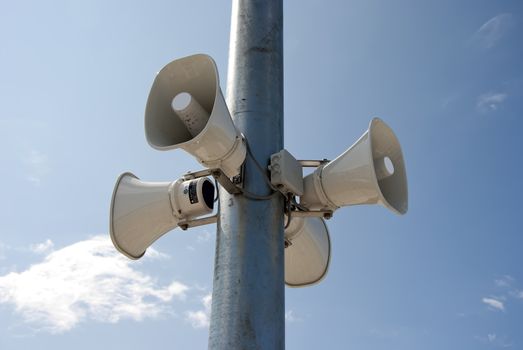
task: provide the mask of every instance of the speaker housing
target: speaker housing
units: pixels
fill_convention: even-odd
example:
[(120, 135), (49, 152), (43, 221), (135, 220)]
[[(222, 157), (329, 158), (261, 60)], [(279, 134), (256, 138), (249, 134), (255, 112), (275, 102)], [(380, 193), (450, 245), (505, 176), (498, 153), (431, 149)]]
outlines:
[(121, 174), (116, 183), (113, 193), (110, 211), (110, 235), (115, 248), (130, 259), (138, 259), (142, 257), (149, 246), (160, 237), (177, 226), (180, 220), (203, 215), (212, 212), (214, 201), (214, 185), (208, 178), (202, 178), (185, 181), (181, 179), (171, 182), (143, 182), (133, 174), (128, 172)]
[[(234, 125), (220, 88), (217, 68), (214, 61), (209, 55), (197, 54), (172, 61), (160, 70), (156, 77), (150, 90), (145, 113), (145, 132), (148, 143), (154, 148), (160, 150), (183, 149), (195, 157), (204, 166), (210, 168), (220, 168), (229, 178), (239, 174), (239, 170), (245, 159), (246, 153), (245, 141)], [(192, 135), (182, 118), (173, 107), (173, 101), (181, 93), (187, 93), (197, 102), (198, 107), (190, 111), (193, 121), (200, 126), (197, 130), (201, 130), (198, 134)]]
[[(310, 209), (325, 209), (334, 210), (344, 206), (366, 204), (379, 204), (398, 214), (405, 214), (408, 209), (408, 191), (405, 164), (400, 144), (392, 129), (379, 118), (374, 118), (370, 123), (368, 130), (348, 149), (335, 159), (323, 166), (318, 167), (315, 171), (304, 178), (304, 193), (300, 200), (300, 204)], [(387, 165), (387, 157), (393, 168), (392, 174)]]
[(319, 283), (326, 276), (330, 262), (331, 250), (331, 246), (329, 232), (324, 219), (317, 217), (292, 217), (290, 224), (285, 230), (285, 238), (289, 243), (284, 252), (285, 268), (285, 282), (288, 287), (301, 287), (310, 286)]

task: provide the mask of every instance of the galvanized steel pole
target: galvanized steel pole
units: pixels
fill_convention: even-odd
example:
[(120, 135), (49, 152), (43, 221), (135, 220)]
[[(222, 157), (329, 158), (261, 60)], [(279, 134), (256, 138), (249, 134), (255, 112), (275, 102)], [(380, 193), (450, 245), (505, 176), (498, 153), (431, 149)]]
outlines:
[[(215, 350), (248, 349), (265, 349), (278, 350), (285, 348), (284, 286), (283, 196), (276, 194), (267, 200), (253, 200), (241, 195), (230, 195), (224, 190), (220, 190), (220, 210), (218, 222), (212, 307), (209, 340), (209, 349)], [(252, 153), (258, 162), (266, 168), (270, 155), (283, 149), (283, 0), (233, 0), (227, 88), (227, 103), (236, 126), (245, 135)], [(247, 191), (260, 195), (270, 194), (270, 189), (249, 155), (245, 162), (244, 187)]]

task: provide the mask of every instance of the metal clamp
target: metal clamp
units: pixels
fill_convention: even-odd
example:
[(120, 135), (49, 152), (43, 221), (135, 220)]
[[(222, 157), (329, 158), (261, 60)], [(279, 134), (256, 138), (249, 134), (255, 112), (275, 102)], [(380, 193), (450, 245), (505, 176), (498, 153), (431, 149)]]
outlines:
[(298, 160), (298, 164), (299, 162), (302, 167), (318, 167), (326, 164), (330, 162), (330, 160), (324, 159), (322, 160)]
[(333, 211), (331, 210), (311, 210), (307, 211), (292, 211), (291, 214), (294, 217), (321, 217), (325, 219), (331, 219), (333, 215)]
[(217, 214), (212, 216), (202, 218), (192, 219), (186, 219), (179, 222), (178, 225), (182, 230), (186, 230), (189, 228), (216, 223), (217, 221)]
[(182, 176), (184, 180), (196, 179), (197, 178), (210, 176), (214, 177), (227, 192), (231, 194), (236, 194), (241, 193), (241, 189), (236, 186), (223, 172), (220, 168), (213, 168), (211, 169), (206, 169), (195, 172), (189, 172)]

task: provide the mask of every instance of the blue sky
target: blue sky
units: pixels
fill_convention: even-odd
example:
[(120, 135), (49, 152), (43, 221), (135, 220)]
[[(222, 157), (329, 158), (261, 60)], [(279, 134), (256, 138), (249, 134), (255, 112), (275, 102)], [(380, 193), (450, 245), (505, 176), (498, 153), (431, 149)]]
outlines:
[[(523, 102), (523, 6), (520, 1), (407, 1), (285, 1), (285, 147), (299, 159), (335, 158), (365, 131), (372, 116), (382, 117), (395, 131), (403, 147), (409, 182), (409, 213), (400, 217), (378, 206), (356, 206), (340, 209), (328, 223), (334, 248), (328, 277), (316, 287), (286, 290), (286, 343), (288, 349), (523, 349), (523, 224), (521, 203)], [(182, 151), (158, 152), (149, 147), (144, 138), (143, 116), (147, 95), (156, 71), (173, 59), (200, 52), (214, 56), (225, 89), (230, 19), (230, 1), (55, 1), (51, 4), (28, 0), (0, 3), (0, 147), (2, 200), (0, 204), (0, 348), (8, 350), (33, 348), (74, 349), (110, 348), (143, 349), (167, 344), (174, 349), (201, 349), (207, 347), (208, 317), (213, 269), (215, 230), (213, 226), (169, 233), (156, 242), (145, 258), (135, 263), (116, 253), (108, 239), (108, 211), (114, 182), (119, 174), (127, 170), (148, 181), (171, 181), (188, 170), (200, 169), (196, 161)]]

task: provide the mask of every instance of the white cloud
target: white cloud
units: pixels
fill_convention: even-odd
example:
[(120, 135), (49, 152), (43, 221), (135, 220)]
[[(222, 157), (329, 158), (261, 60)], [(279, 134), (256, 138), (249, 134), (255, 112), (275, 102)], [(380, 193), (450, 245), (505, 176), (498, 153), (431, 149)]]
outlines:
[(513, 346), (513, 342), (512, 342), (505, 336), (500, 336), (495, 333), (490, 333), (485, 336), (474, 336), (475, 339), (485, 344), (490, 344), (488, 345), (493, 346), (501, 348), (510, 348)]
[(509, 275), (506, 275), (494, 281), (496, 285), (497, 286), (501, 288), (507, 288), (511, 286), (514, 281), (514, 279), (513, 277)]
[(168, 302), (175, 297), (183, 299), (189, 287), (175, 280), (167, 286), (159, 286), (153, 278), (132, 268), (132, 261), (119, 254), (112, 245), (110, 239), (105, 236), (99, 236), (79, 242), (55, 251), (46, 256), (42, 262), (31, 266), (23, 272), (13, 272), (0, 277), (0, 303), (12, 305), (25, 321), (40, 330), (56, 333), (68, 331), (83, 321), (89, 319), (102, 322), (115, 323), (123, 319), (142, 320), (146, 318), (155, 318), (169, 312)]
[(212, 236), (211, 232), (210, 232), (206, 230), (197, 236), (197, 243), (201, 244), (209, 242), (211, 240)]
[(169, 259), (170, 257), (169, 255), (164, 253), (160, 252), (152, 247), (148, 247), (144, 255), (144, 257), (150, 258), (153, 259)]
[(285, 312), (285, 321), (289, 323), (297, 322), (302, 321), (302, 319), (296, 316), (293, 310), (289, 310)]
[(484, 112), (493, 111), (497, 110), (500, 104), (504, 102), (508, 96), (507, 94), (503, 93), (496, 93), (491, 92), (480, 95), (477, 100), (477, 108), (480, 112)]
[(40, 254), (45, 253), (52, 251), (54, 247), (54, 243), (49, 239), (48, 239), (44, 242), (30, 245), (29, 249), (34, 253)]
[(475, 34), (474, 38), (479, 44), (479, 45), (485, 49), (489, 49), (495, 46), (499, 41), (508, 31), (512, 27), (513, 23), (513, 16), (508, 13), (500, 14), (490, 19), (486, 22), (479, 28)]
[(50, 171), (49, 161), (47, 155), (37, 150), (31, 148), (31, 150), (22, 155), (22, 162), (26, 167), (26, 179), (32, 183), (37, 186), (41, 183), (43, 177), (49, 173)]
[(192, 327), (197, 328), (206, 328), (209, 326), (212, 300), (212, 294), (210, 293), (203, 297), (201, 301), (204, 307), (202, 310), (192, 311), (186, 311), (186, 319), (191, 323)]
[(505, 309), (503, 302), (497, 299), (493, 298), (484, 298), (483, 297), (482, 302), (488, 305), (490, 309), (495, 310), (502, 311), (506, 310)]

